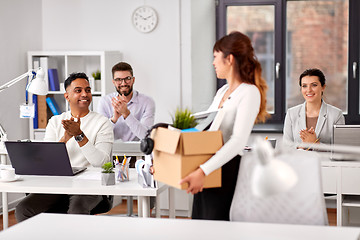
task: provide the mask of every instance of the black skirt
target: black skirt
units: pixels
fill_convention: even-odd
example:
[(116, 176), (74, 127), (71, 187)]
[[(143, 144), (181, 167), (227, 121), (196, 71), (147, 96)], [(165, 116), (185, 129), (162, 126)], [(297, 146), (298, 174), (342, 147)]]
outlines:
[(222, 186), (219, 188), (211, 188), (203, 189), (203, 191), (196, 194), (194, 196), (192, 215), (193, 219), (220, 220), (224, 220), (229, 221), (229, 213), (236, 185), (238, 174), (240, 164), (241, 156), (238, 155), (231, 160), (222, 167)]

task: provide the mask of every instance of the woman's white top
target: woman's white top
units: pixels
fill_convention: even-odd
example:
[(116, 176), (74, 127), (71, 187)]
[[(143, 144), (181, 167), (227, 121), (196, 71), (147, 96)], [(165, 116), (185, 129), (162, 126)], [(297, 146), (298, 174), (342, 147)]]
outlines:
[[(214, 120), (215, 123), (218, 117), (223, 117), (219, 129), (222, 131), (224, 143), (223, 147), (217, 151), (215, 155), (213, 156), (206, 162), (199, 167), (208, 175), (215, 170), (221, 167), (237, 155), (243, 155), (243, 149), (247, 143), (260, 108), (261, 97), (258, 89), (255, 85), (242, 83), (233, 91), (220, 109)], [(208, 110), (209, 111), (217, 110), (221, 100), (229, 87), (228, 83), (218, 90), (211, 105)]]

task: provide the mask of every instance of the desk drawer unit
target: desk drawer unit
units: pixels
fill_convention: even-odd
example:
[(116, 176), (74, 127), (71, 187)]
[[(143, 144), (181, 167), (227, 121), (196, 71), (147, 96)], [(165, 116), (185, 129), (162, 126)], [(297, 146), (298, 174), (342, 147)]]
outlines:
[(322, 169), (322, 178), (323, 192), (326, 193), (331, 193), (336, 194), (336, 168), (334, 167), (324, 167), (324, 166), (320, 169)]
[(342, 167), (341, 172), (342, 177), (341, 180), (341, 194), (345, 194), (360, 195), (360, 168), (356, 167)]

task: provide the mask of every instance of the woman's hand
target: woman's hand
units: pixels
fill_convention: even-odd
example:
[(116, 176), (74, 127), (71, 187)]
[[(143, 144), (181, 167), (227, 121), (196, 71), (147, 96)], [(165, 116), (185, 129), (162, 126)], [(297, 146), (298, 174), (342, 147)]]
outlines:
[(316, 136), (315, 131), (313, 127), (309, 128), (311, 129), (305, 129), (301, 130), (299, 134), (300, 134), (300, 138), (301, 138), (303, 142), (313, 143), (316, 142), (317, 137)]
[(205, 179), (205, 174), (201, 168), (198, 168), (198, 169), (194, 171), (188, 175), (180, 181), (180, 184), (187, 183), (188, 183), (187, 193), (190, 193), (195, 194), (199, 192), (202, 192)]

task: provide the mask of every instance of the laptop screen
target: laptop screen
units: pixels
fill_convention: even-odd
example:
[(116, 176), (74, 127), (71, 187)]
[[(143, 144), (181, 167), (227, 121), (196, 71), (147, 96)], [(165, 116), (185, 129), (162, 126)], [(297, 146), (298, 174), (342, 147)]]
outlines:
[[(336, 146), (353, 146), (360, 147), (360, 125), (334, 125), (333, 130), (333, 141), (332, 143)], [(360, 160), (360, 158), (359, 154), (353, 153), (345, 149), (343, 150), (337, 148), (336, 152), (334, 149), (331, 152), (331, 158), (335, 160)]]
[(333, 143), (336, 145), (345, 145), (356, 146), (360, 146), (360, 125), (334, 125), (333, 132)]
[(19, 175), (41, 175), (64, 176), (74, 176), (73, 171), (70, 162), (65, 143), (59, 142), (26, 142), (6, 141), (5, 144), (12, 165), (15, 169), (15, 173)]

